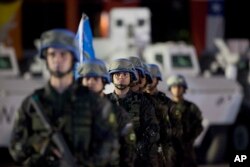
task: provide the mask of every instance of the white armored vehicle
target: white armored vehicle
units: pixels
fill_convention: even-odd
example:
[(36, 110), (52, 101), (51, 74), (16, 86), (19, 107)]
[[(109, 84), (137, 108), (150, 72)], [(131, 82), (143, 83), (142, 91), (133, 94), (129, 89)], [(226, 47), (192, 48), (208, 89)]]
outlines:
[[(201, 162), (212, 163), (224, 161), (228, 158), (230, 151), (245, 151), (249, 149), (250, 134), (248, 121), (250, 117), (250, 112), (249, 104), (245, 103), (242, 86), (237, 82), (234, 76), (237, 72), (236, 68), (233, 68), (236, 63), (236, 58), (234, 57), (227, 62), (231, 62), (225, 65), (226, 76), (222, 75), (218, 76), (208, 75), (201, 74), (200, 68), (197, 55), (193, 46), (182, 43), (161, 43), (149, 46), (144, 51), (143, 58), (148, 62), (158, 64), (161, 68), (165, 78), (172, 74), (181, 74), (185, 76), (188, 84), (188, 89), (186, 94), (186, 98), (198, 105), (202, 112), (204, 119), (203, 124), (204, 130), (200, 136), (196, 140), (195, 145), (197, 149), (199, 161)], [(225, 53), (221, 47), (222, 41), (216, 40), (218, 46), (221, 52), (216, 56), (221, 56)], [(162, 82), (159, 88), (168, 94), (166, 83)], [(227, 56), (230, 56), (228, 52)]]
[(6, 47), (0, 43), (0, 134), (1, 132), (0, 139), (0, 148), (7, 148), (10, 141), (10, 137), (14, 122), (14, 118), (19, 107), (21, 103), (27, 95), (31, 94), (34, 89), (41, 87), (45, 83), (44, 79), (36, 79), (38, 80), (30, 79), (25, 79), (20, 76), (19, 68), (16, 59), (15, 53), (13, 47)]

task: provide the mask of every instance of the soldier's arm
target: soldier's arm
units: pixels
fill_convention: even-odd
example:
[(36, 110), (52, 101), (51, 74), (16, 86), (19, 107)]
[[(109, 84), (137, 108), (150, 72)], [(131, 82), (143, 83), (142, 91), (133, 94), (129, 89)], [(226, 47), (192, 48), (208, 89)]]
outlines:
[(135, 144), (135, 135), (134, 128), (132, 120), (129, 115), (125, 109), (119, 106), (114, 106), (115, 109), (117, 114), (117, 118), (118, 128), (120, 133), (119, 135), (129, 144)]
[(170, 120), (169, 113), (170, 108), (171, 107), (167, 106), (167, 104), (160, 104), (159, 107), (160, 111), (162, 114), (162, 123), (160, 123), (160, 125), (164, 135), (165, 135), (165, 138), (170, 140), (172, 136), (172, 126)]
[(200, 110), (195, 104), (191, 104), (189, 111), (190, 123), (189, 129), (189, 133), (187, 139), (191, 141), (194, 141), (198, 135), (202, 132), (203, 128), (202, 123), (202, 115)]
[(134, 130), (133, 124), (130, 117), (125, 109), (121, 108), (123, 107), (116, 106), (118, 122), (119, 126), (120, 138), (120, 156), (121, 156), (120, 160), (120, 164), (123, 164), (123, 166), (132, 167), (134, 164), (135, 152), (136, 136)]
[(116, 159), (113, 157), (118, 156), (119, 147), (118, 138), (118, 127), (116, 118), (114, 114), (113, 108), (110, 102), (106, 100), (102, 99), (99, 99), (98, 102), (99, 103), (95, 105), (95, 115), (94, 113), (95, 119), (94, 117), (93, 134), (94, 145), (95, 150), (93, 154), (93, 162), (94, 166), (104, 166), (113, 159)]
[(15, 118), (15, 121), (11, 137), (9, 148), (10, 153), (15, 161), (20, 163), (23, 162), (28, 159), (31, 155), (35, 153), (35, 150), (33, 146), (34, 142), (38, 142), (39, 139), (34, 135), (32, 135), (31, 124), (31, 119), (29, 114), (28, 114), (30, 107), (29, 103), (27, 98), (22, 104), (22, 105), (17, 114)]

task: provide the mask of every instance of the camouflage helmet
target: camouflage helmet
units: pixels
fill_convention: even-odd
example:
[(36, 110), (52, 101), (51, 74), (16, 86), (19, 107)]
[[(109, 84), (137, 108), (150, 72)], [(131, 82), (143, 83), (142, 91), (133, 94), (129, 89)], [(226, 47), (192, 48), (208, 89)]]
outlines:
[(113, 74), (119, 72), (129, 72), (131, 77), (131, 81), (133, 82), (138, 80), (137, 79), (135, 72), (135, 69), (133, 65), (129, 59), (121, 58), (120, 59), (116, 59), (112, 61), (109, 65), (109, 67), (108, 71), (110, 75), (111, 80), (111, 82), (113, 78), (112, 77)]
[(106, 82), (106, 84), (110, 83), (110, 79), (109, 74), (106, 67), (104, 62), (102, 60), (98, 59), (93, 59), (95, 60), (87, 60), (82, 63), (78, 68), (77, 70), (80, 77), (102, 77), (105, 84)]
[(140, 74), (141, 72), (142, 77), (145, 77), (144, 68), (144, 66), (141, 60), (139, 59), (141, 58), (135, 57), (129, 57), (129, 59), (132, 63), (137, 71), (139, 71)]
[(68, 30), (64, 29), (51, 29), (53, 30), (49, 30), (41, 34), (41, 41), (39, 50), (39, 54), (40, 58), (44, 59), (45, 57), (44, 52), (47, 48), (52, 47), (59, 48), (63, 48), (68, 50), (73, 53), (74, 59), (76, 61), (80, 60), (79, 59), (79, 50), (77, 42), (75, 38), (75, 34), (72, 32)]
[(153, 78), (157, 78), (157, 79), (162, 81), (162, 77), (159, 67), (155, 64), (148, 64), (148, 68), (150, 73), (152, 77)]
[(174, 76), (170, 76), (167, 80), (167, 85), (169, 90), (172, 86), (176, 85), (181, 86), (185, 89), (189, 88), (188, 87), (184, 77), (181, 75), (172, 75)]
[(150, 84), (153, 82), (152, 77), (149, 71), (147, 64), (143, 63), (144, 72), (146, 77), (147, 83)]

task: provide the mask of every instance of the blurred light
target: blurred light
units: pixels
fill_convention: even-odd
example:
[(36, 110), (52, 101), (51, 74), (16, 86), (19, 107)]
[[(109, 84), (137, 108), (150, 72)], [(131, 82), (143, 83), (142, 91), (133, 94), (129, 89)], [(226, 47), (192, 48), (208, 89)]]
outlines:
[(101, 37), (108, 37), (109, 35), (109, 17), (108, 13), (104, 11), (104, 12), (101, 13), (100, 22), (100, 33)]

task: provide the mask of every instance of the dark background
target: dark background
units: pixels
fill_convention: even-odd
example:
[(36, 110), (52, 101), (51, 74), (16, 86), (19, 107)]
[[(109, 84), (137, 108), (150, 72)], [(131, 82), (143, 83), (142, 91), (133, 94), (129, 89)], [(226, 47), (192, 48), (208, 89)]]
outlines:
[[(170, 40), (181, 40), (190, 41), (190, 2), (189, 0), (139, 0), (139, 6), (149, 7), (152, 15), (152, 43)], [(63, 0), (24, 0), (22, 7), (22, 36), (23, 48), (26, 49), (34, 48), (33, 39), (38, 38), (43, 31), (54, 28), (66, 28), (65, 11), (65, 4)], [(224, 38), (246, 38), (250, 39), (250, 35), (249, 30), (250, 30), (249, 21), (249, 6), (247, 0), (225, 0), (225, 31)], [(104, 3), (100, 0), (79, 0), (79, 17), (83, 11), (89, 16), (92, 28), (94, 29), (94, 36), (98, 36), (98, 31), (95, 31), (97, 25), (96, 23), (100, 14), (104, 7)], [(183, 34), (180, 33), (186, 33), (184, 40), (183, 38)]]

